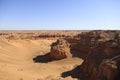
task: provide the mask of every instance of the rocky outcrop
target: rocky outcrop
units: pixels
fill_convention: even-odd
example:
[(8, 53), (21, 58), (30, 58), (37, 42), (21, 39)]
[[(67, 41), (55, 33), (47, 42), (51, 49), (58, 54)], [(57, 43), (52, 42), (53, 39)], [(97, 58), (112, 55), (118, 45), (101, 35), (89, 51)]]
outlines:
[(79, 34), (80, 39), (78, 41), (77, 39), (71, 40), (67, 40), (71, 43), (71, 47), (73, 50), (77, 50), (79, 53), (78, 55), (82, 54), (80, 53), (86, 54), (86, 58), (85, 56), (84, 61), (82, 64), (83, 65), (78, 66), (74, 69), (70, 71), (62, 73), (63, 78), (68, 73), (70, 73), (71, 76), (75, 78), (76, 77), (80, 79), (81, 80), (120, 80), (120, 31), (89, 31), (91, 32), (86, 32)]
[[(84, 61), (83, 64), (82, 64), (80, 69), (85, 73), (89, 75), (90, 76), (90, 80), (98, 80), (96, 79), (103, 80), (115, 80), (115, 79), (118, 74), (118, 70), (117, 63), (118, 63), (117, 61), (112, 59), (112, 58), (120, 55), (120, 48), (116, 49), (117, 48), (111, 48), (101, 47), (103, 48), (99, 47), (101, 48), (94, 48), (93, 52), (92, 50), (91, 52)], [(120, 58), (119, 56), (118, 61)]]
[[(101, 44), (93, 46), (93, 47), (90, 52), (87, 56), (82, 64), (79, 69), (81, 71), (80, 74), (82, 75), (83, 78), (83, 75), (86, 77), (85, 75), (84, 74), (86, 74), (87, 74), (88, 79), (86, 80), (120, 80), (120, 77), (117, 76), (120, 76), (120, 50), (119, 41), (118, 32), (114, 31), (116, 32), (107, 32), (101, 31), (103, 32), (99, 33), (99, 37), (96, 41), (97, 44), (100, 40)], [(80, 78), (81, 76), (77, 76)], [(101, 36), (102, 34), (102, 38)], [(83, 74), (81, 74), (83, 73), (85, 73)]]
[[(118, 67), (120, 67), (120, 66), (117, 65), (118, 63), (120, 65), (120, 63), (117, 62), (120, 61), (119, 58), (120, 60), (120, 55), (116, 57), (119, 57), (115, 59), (110, 59), (104, 60), (102, 61), (99, 67), (99, 73), (97, 77), (97, 79), (104, 80), (104, 79), (109, 80), (120, 80), (120, 72), (119, 74), (120, 70), (119, 72)], [(93, 75), (93, 77), (94, 77), (94, 76)]]
[[(106, 43), (109, 47), (112, 46), (110, 47), (114, 46), (118, 46), (120, 43), (120, 38), (119, 40), (120, 36), (120, 32), (118, 31), (103, 31), (99, 30), (97, 31), (83, 32), (80, 34), (78, 34), (78, 36), (71, 39), (69, 38), (65, 39), (71, 44), (71, 49), (72, 51), (76, 51), (80, 53), (87, 54), (85, 55), (89, 54), (92, 49), (93, 48), (101, 45), (105, 43), (106, 41)], [(108, 45), (111, 44), (112, 41), (112, 45)]]
[(56, 60), (65, 59), (63, 58), (71, 57), (70, 49), (70, 45), (66, 40), (62, 39), (58, 39), (55, 43), (52, 43), (51, 48), (50, 54), (48, 55), (52, 58), (50, 59)]

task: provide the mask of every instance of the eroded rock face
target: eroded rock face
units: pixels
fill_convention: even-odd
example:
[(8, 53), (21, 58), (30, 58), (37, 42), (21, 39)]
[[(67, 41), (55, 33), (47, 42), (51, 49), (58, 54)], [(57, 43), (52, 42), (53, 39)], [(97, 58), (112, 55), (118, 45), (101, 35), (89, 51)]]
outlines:
[[(86, 54), (86, 57), (84, 58), (84, 62), (79, 66), (72, 71), (71, 74), (76, 77), (77, 77), (81, 80), (120, 80), (120, 31), (89, 31), (91, 32), (86, 32), (79, 35), (80, 39), (78, 40), (74, 40), (74, 39), (70, 41), (69, 39), (69, 41), (71, 44), (73, 50), (77, 50), (80, 53)], [(74, 74), (74, 70), (76, 71)]]
[(58, 60), (63, 59), (69, 57), (71, 57), (70, 49), (70, 45), (66, 40), (62, 39), (58, 39), (54, 44), (53, 42), (51, 46), (50, 57), (54, 60)]
[[(80, 67), (81, 72), (82, 71), (81, 73), (87, 74), (88, 80), (120, 80), (120, 77), (117, 76), (120, 76), (120, 51), (119, 40), (117, 39), (120, 39), (115, 37), (116, 34), (114, 33), (115, 34), (111, 36), (111, 34), (107, 33), (105, 34), (109, 37), (101, 37), (100, 39), (105, 39), (100, 43), (102, 43), (101, 45), (97, 45), (93, 47), (93, 48), (90, 52), (85, 59), (83, 63)], [(102, 34), (104, 33), (100, 33), (100, 35)], [(108, 38), (106, 39), (104, 38)], [(79, 77), (81, 77), (80, 75)]]
[(97, 77), (98, 79), (102, 80), (106, 79), (104, 80), (118, 80), (117, 77), (119, 74), (118, 67), (117, 66), (117, 62), (114, 60), (109, 59), (107, 60), (102, 61), (99, 67), (99, 73)]

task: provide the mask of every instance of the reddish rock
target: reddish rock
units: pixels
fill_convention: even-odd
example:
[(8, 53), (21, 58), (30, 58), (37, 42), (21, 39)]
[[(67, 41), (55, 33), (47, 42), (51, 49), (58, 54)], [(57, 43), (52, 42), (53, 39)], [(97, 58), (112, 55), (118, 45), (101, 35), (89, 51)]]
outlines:
[(53, 42), (51, 46), (50, 57), (54, 60), (58, 60), (63, 59), (69, 57), (71, 57), (70, 49), (70, 45), (66, 40), (62, 39), (58, 39), (54, 44)]
[[(111, 80), (117, 80), (117, 76), (119, 75), (118, 71), (117, 62), (113, 60), (109, 59), (107, 60), (103, 60), (100, 65), (99, 68), (99, 73), (97, 77), (99, 79), (104, 80), (102, 79)], [(93, 75), (93, 77), (94, 77), (94, 76)]]
[[(89, 80), (119, 80), (120, 78), (120, 77), (117, 76), (120, 76), (119, 72), (120, 73), (119, 67), (120, 69), (120, 49), (118, 41), (117, 43), (118, 39), (115, 39), (115, 32), (113, 36), (112, 34), (112, 38), (110, 33), (106, 33), (107, 36), (110, 36), (108, 37), (104, 37), (107, 38), (108, 39), (104, 39), (101, 45), (97, 45), (93, 47), (93, 48), (87, 56), (84, 61), (80, 67), (80, 71), (81, 69), (82, 73), (85, 73), (89, 75), (88, 78), (89, 76)], [(103, 37), (101, 38), (102, 40), (103, 38)], [(102, 34), (104, 33), (99, 33)]]
[[(70, 39), (69, 42), (71, 43), (71, 47), (74, 51), (75, 50), (79, 51), (79, 55), (82, 51), (83, 54), (86, 54), (86, 58), (85, 58), (83, 63), (81, 63), (83, 64), (74, 69), (73, 70), (71, 73), (72, 75), (74, 74), (74, 76), (79, 78), (81, 80), (120, 80), (120, 31), (89, 31), (91, 32), (86, 32), (81, 34), (81, 35), (78, 36), (80, 37), (79, 41), (75, 39), (71, 41)], [(74, 70), (78, 72), (76, 72), (74, 73)]]

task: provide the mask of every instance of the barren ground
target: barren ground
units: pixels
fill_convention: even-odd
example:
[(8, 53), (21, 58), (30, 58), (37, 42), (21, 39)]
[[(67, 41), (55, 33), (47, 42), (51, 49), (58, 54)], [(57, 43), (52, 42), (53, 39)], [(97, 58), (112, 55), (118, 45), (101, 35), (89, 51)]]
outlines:
[(32, 59), (39, 55), (43, 55), (49, 52), (50, 50), (50, 44), (56, 40), (39, 39), (41, 40), (9, 40), (9, 41), (5, 39), (0, 39), (0, 80), (77, 80), (70, 77), (64, 78), (61, 77), (61, 73), (67, 71), (71, 70), (72, 69), (77, 65), (81, 64), (82, 63), (82, 59), (78, 58), (72, 58), (66, 59), (55, 61), (50, 62), (46, 63), (39, 63), (41, 62), (35, 63)]

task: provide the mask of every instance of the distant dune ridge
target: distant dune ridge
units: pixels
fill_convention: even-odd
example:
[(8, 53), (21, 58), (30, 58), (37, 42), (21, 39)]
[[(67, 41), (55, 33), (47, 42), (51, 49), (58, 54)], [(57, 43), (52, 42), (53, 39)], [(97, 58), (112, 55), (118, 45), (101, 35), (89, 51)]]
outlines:
[(0, 31), (0, 80), (120, 80), (120, 31), (108, 30), (104, 31), (104, 30), (85, 31), (75, 30), (72, 31), (68, 30), (61, 31), (57, 31), (53, 30), (55, 31)]

